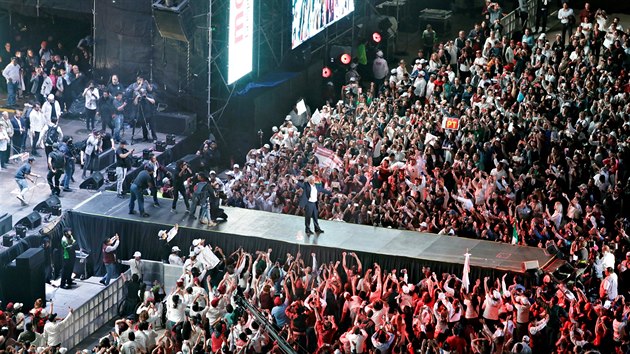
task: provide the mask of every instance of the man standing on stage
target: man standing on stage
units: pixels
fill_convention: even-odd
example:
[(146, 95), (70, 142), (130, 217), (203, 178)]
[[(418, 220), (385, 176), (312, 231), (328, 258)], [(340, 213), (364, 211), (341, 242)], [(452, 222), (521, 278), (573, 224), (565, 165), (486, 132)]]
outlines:
[(144, 191), (148, 188), (153, 188), (153, 178), (152, 176), (154, 167), (150, 163), (145, 165), (145, 168), (138, 175), (131, 185), (130, 192), (131, 190), (131, 196), (129, 204), (129, 214), (135, 214), (135, 204), (136, 198), (138, 201), (138, 209), (142, 217), (149, 217), (150, 215), (145, 212), (144, 205)]
[(63, 236), (61, 242), (63, 253), (63, 258), (60, 287), (66, 289), (70, 289), (73, 284), (72, 278), (72, 274), (76, 257), (75, 250), (75, 246), (76, 242), (72, 234), (72, 230), (69, 228), (65, 228)]
[(142, 259), (141, 258), (141, 252), (137, 251), (135, 251), (133, 255), (133, 258), (129, 260), (129, 264), (131, 275), (137, 275), (139, 280), (141, 281), (143, 280), (144, 270), (144, 263)]
[(127, 140), (121, 140), (118, 148), (116, 151), (116, 183), (117, 187), (116, 189), (118, 198), (123, 198), (123, 184), (126, 177), (128, 171), (132, 164), (132, 156), (135, 149), (127, 150)]
[(58, 118), (52, 118), (50, 124), (47, 125), (41, 133), (39, 138), (38, 145), (43, 144), (45, 148), (45, 152), (47, 157), (53, 149), (53, 145), (60, 142), (63, 138), (63, 133), (61, 129), (58, 124)]
[(103, 243), (102, 250), (103, 262), (105, 266), (106, 270), (106, 274), (99, 282), (107, 287), (111, 279), (117, 278), (117, 266), (116, 255), (115, 253), (120, 243), (120, 240), (118, 234), (116, 234), (112, 237), (106, 239)]
[(6, 66), (2, 72), (2, 74), (6, 80), (7, 84), (7, 90), (8, 94), (7, 99), (7, 107), (15, 107), (17, 102), (16, 100), (20, 81), (20, 66), (17, 62), (17, 58), (12, 56), (10, 63)]
[(134, 104), (137, 108), (137, 112), (136, 117), (137, 121), (141, 124), (143, 135), (143, 141), (149, 141), (148, 136), (150, 130), (152, 137), (153, 141), (156, 142), (157, 138), (154, 115), (153, 113), (154, 107), (156, 101), (152, 96), (148, 94), (146, 88), (141, 88), (138, 92), (134, 99)]
[(65, 157), (63, 153), (59, 151), (59, 143), (54, 143), (52, 147), (53, 149), (48, 156), (48, 167), (49, 171), (47, 175), (47, 179), (52, 195), (60, 196), (60, 180), (61, 176), (64, 172), (65, 162)]
[(35, 160), (33, 157), (29, 157), (26, 163), (23, 164), (17, 171), (15, 175), (15, 180), (19, 187), (20, 191), (17, 197), (21, 202), (23, 207), (29, 204), (26, 201), (25, 194), (28, 189), (28, 185), (26, 179), (35, 184), (35, 181), (29, 177), (39, 178), (40, 176), (32, 173), (32, 166)]
[(307, 235), (312, 235), (313, 233), (310, 228), (311, 217), (312, 218), (316, 233), (320, 234), (324, 232), (320, 227), (318, 221), (318, 193), (323, 193), (329, 195), (333, 193), (325, 189), (320, 186), (315, 184), (315, 177), (311, 175), (307, 177), (306, 182), (298, 182), (298, 185), (303, 191), (300, 199), (299, 206), (305, 209), (305, 231)]
[(173, 199), (171, 211), (172, 213), (176, 213), (176, 208), (179, 195), (181, 194), (185, 204), (187, 213), (190, 207), (189, 203), (186, 189), (184, 185), (185, 181), (192, 176), (192, 171), (187, 162), (185, 161), (179, 161), (177, 164), (178, 170), (173, 176)]

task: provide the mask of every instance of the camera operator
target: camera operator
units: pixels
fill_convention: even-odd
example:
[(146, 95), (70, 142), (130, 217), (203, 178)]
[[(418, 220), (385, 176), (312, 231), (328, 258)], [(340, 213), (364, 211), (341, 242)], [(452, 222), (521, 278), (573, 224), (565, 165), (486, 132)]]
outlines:
[(87, 87), (84, 90), (82, 95), (83, 95), (85, 99), (86, 117), (86, 127), (88, 131), (94, 129), (94, 125), (95, 117), (97, 109), (97, 102), (99, 98), (99, 92), (92, 80), (90, 80)]
[(205, 140), (201, 148), (197, 151), (197, 155), (201, 156), (201, 164), (203, 170), (207, 171), (215, 166), (218, 166), (220, 162), (221, 156), (220, 152), (217, 145), (216, 141)]
[(187, 192), (184, 183), (186, 181), (193, 176), (192, 170), (186, 161), (178, 161), (178, 168), (177, 172), (173, 175), (173, 199), (171, 211), (172, 213), (176, 213), (176, 208), (179, 195), (181, 194), (183, 198), (187, 213), (190, 208)]
[(147, 93), (147, 89), (141, 88), (136, 95), (134, 99), (134, 104), (137, 108), (136, 116), (136, 120), (142, 124), (143, 140), (144, 142), (149, 141), (148, 137), (149, 129), (150, 129), (153, 141), (157, 141), (157, 135), (155, 129), (155, 123), (153, 111), (156, 100), (152, 96)]

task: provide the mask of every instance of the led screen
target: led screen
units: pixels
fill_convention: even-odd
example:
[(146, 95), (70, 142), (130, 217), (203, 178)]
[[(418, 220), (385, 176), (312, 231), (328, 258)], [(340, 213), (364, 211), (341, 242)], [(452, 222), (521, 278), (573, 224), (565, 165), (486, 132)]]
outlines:
[(292, 32), (292, 49), (297, 47), (305, 41), (311, 38), (320, 32), (328, 26), (341, 19), (354, 11), (354, 0), (292, 0), (293, 4), (292, 11), (293, 11)]
[(230, 0), (229, 25), (228, 50), (228, 84), (232, 84), (245, 75), (251, 72), (253, 59), (253, 28), (254, 24), (253, 17), (253, 6), (254, 0)]

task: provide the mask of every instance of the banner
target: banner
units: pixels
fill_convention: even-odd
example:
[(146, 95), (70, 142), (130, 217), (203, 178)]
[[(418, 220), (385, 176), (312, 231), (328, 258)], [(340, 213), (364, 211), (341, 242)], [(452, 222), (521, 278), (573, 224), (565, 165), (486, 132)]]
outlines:
[(228, 52), (228, 84), (232, 84), (247, 74), (251, 72), (253, 60), (253, 28), (254, 24), (253, 11), (253, 0), (230, 0), (229, 19)]
[(442, 129), (458, 130), (459, 128), (459, 118), (451, 117), (444, 117), (442, 121)]
[(318, 160), (320, 167), (324, 167), (335, 168), (341, 170), (343, 165), (343, 161), (331, 150), (317, 146), (314, 154)]

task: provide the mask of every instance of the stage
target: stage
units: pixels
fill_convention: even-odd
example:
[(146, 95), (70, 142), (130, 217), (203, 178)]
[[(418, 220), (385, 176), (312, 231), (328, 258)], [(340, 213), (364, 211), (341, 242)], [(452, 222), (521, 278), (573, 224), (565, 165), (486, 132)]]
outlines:
[(177, 215), (170, 212), (171, 200), (161, 199), (159, 207), (154, 207), (151, 198), (145, 198), (145, 208), (150, 217), (146, 218), (128, 214), (128, 199), (119, 199), (113, 192), (100, 192), (68, 212), (67, 224), (72, 226), (82, 249), (89, 251), (96, 274), (101, 274), (104, 270), (101, 259), (101, 246), (104, 239), (117, 233), (121, 236), (121, 244), (118, 251), (119, 259), (129, 259), (135, 250), (141, 251), (145, 259), (160, 260), (163, 255), (164, 246), (158, 241), (157, 234), (159, 230), (167, 230), (177, 223), (180, 227), (179, 233), (166, 248), (176, 245), (183, 250), (182, 255), (186, 255), (193, 239), (202, 238), (209, 244), (220, 247), (228, 254), (241, 247), (250, 252), (272, 248), (274, 256), (284, 259), (287, 253), (300, 251), (310, 264), (310, 252), (317, 254), (319, 263), (339, 260), (342, 252), (356, 252), (366, 267), (376, 261), (385, 269), (407, 269), (416, 280), (423, 266), (429, 266), (436, 271), (460, 274), (467, 249), (471, 255), (470, 260), (473, 275), (493, 275), (505, 272), (521, 273), (521, 266), (523, 261), (538, 261), (541, 268), (552, 261), (553, 256), (548, 254), (544, 249), (449, 236), (445, 236), (402, 230), (397, 230), (331, 221), (319, 221), (325, 233), (308, 237), (304, 233), (304, 218), (300, 217), (236, 208), (225, 208), (230, 220), (213, 227), (208, 227), (188, 218), (184, 211), (183, 201), (179, 202)]

